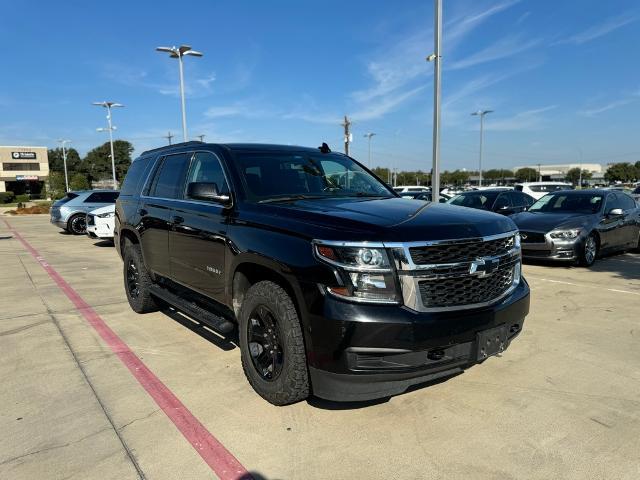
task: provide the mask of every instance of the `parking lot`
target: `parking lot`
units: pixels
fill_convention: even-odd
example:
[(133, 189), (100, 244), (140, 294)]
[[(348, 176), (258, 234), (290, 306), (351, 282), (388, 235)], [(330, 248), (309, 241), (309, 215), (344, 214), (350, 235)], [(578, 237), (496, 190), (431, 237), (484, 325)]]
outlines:
[(122, 287), (122, 263), (110, 243), (62, 233), (48, 223), (48, 216), (38, 215), (17, 218), (0, 216), (0, 381), (0, 479), (220, 478), (295, 479), (495, 478), (632, 479), (640, 478), (640, 253), (628, 253), (598, 261), (591, 269), (525, 264), (525, 276), (531, 286), (531, 309), (522, 334), (500, 358), (492, 358), (458, 376), (384, 401), (354, 404), (332, 403), (315, 399), (285, 407), (274, 407), (255, 394), (242, 373), (238, 347), (172, 311), (137, 316), (129, 307)]

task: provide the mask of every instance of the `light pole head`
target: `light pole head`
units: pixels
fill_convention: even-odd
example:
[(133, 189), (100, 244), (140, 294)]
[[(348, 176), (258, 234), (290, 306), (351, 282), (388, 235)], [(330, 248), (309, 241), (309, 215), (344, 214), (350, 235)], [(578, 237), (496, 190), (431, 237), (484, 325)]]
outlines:
[(203, 53), (196, 51), (192, 50), (190, 45), (182, 45), (179, 47), (174, 46), (170, 47), (156, 47), (156, 51), (162, 52), (169, 53), (170, 58), (178, 58), (187, 55), (199, 57), (203, 57)]
[(120, 103), (108, 101), (103, 101), (101, 102), (93, 102), (93, 105), (97, 106), (101, 106), (107, 108), (120, 107), (124, 107), (124, 105)]
[(489, 113), (491, 113), (494, 111), (492, 110), (479, 110), (475, 112), (472, 112), (471, 115), (474, 116), (483, 116)]

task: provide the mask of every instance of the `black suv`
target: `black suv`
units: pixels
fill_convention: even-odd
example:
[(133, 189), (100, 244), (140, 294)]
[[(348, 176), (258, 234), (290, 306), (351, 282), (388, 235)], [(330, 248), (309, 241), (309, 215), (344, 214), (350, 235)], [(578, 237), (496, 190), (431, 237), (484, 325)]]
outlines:
[(489, 212), (402, 198), (367, 169), (346, 155), (331, 152), (325, 143), (319, 148), (264, 145), (189, 142), (142, 153), (131, 165), (116, 205), (115, 243), (124, 262), (124, 281), (129, 304), (137, 313), (150, 312), (168, 304), (225, 335), (237, 334), (244, 372), (256, 392), (273, 404), (282, 405), (305, 399), (310, 393), (325, 399), (347, 401), (373, 399), (401, 393), (413, 385), (449, 376), (504, 350), (521, 330), (529, 308), (529, 287), (521, 275), (520, 238), (511, 219)]

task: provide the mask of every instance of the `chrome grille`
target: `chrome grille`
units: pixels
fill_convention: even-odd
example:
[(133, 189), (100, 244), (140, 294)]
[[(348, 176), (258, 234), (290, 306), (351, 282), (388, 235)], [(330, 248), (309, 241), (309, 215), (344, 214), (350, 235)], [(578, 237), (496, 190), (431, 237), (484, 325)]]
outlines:
[(443, 308), (485, 303), (502, 296), (513, 284), (515, 268), (519, 268), (519, 256), (510, 256), (501, 261), (495, 271), (485, 276), (470, 275), (467, 267), (466, 274), (452, 277), (429, 280), (419, 280), (418, 286), (423, 306), (427, 308)]
[(508, 253), (514, 246), (514, 235), (487, 241), (477, 240), (471, 240), (457, 243), (447, 243), (416, 247), (412, 247), (409, 249), (412, 260), (417, 265), (436, 264), (473, 261), (478, 258), (499, 256)]

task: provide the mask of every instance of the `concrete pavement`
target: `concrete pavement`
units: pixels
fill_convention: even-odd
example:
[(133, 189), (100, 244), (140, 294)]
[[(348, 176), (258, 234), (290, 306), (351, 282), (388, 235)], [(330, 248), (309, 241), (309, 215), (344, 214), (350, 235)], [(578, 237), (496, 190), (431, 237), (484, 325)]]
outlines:
[[(238, 348), (179, 315), (160, 313), (137, 315), (129, 309), (122, 285), (122, 264), (114, 249), (103, 242), (62, 234), (42, 216), (7, 218), (13, 227), (22, 234), (214, 436), (256, 477), (269, 479), (392, 478), (636, 479), (640, 477), (640, 257), (636, 252), (600, 261), (591, 269), (526, 264), (525, 275), (532, 287), (532, 306), (522, 334), (501, 358), (493, 358), (457, 377), (380, 402), (342, 405), (316, 400), (280, 408), (269, 405), (254, 393), (242, 374)], [(214, 473), (38, 263), (15, 238), (0, 221), (0, 429), (0, 478), (17, 479), (46, 478), (150, 478), (216, 478)]]

